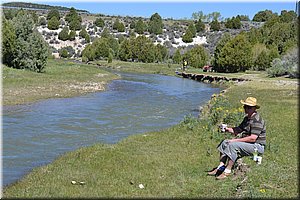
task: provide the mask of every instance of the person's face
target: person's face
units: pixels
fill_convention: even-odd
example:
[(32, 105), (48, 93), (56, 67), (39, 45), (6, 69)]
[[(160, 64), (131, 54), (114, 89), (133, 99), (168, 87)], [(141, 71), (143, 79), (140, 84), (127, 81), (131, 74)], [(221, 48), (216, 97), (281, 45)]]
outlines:
[(243, 106), (245, 113), (249, 114), (247, 113), (251, 113), (255, 111), (255, 106), (251, 106), (245, 105)]

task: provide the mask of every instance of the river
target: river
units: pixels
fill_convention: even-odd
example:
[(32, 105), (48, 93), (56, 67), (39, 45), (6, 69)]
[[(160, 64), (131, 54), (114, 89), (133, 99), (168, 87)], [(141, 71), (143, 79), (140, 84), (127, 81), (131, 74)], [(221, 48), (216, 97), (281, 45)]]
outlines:
[(14, 106), (3, 106), (3, 150), (2, 154), (3, 168), (3, 187), (18, 180), (31, 171), (33, 168), (50, 163), (60, 155), (84, 146), (88, 146), (99, 142), (104, 143), (114, 144), (130, 135), (159, 130), (169, 127), (178, 123), (187, 115), (192, 115), (197, 116), (199, 113), (199, 106), (205, 104), (213, 93), (219, 93), (220, 89), (210, 85), (182, 78), (160, 75), (133, 74), (121, 73), (121, 79), (112, 81), (108, 86), (106, 91), (94, 93), (82, 96), (70, 98), (58, 98), (46, 100), (30, 104)]

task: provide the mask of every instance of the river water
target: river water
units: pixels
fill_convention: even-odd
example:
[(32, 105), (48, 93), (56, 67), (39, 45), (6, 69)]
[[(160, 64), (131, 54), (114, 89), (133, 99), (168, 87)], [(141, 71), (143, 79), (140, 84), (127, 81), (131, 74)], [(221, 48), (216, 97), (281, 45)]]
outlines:
[(217, 93), (221, 90), (210, 85), (183, 78), (159, 75), (131, 74), (121, 74), (122, 79), (112, 81), (108, 86), (107, 90), (103, 92), (99, 92), (72, 98), (50, 99), (27, 105), (13, 106), (7, 106), (3, 107), (3, 150), (2, 154), (3, 168), (3, 186), (13, 183), (21, 178), (35, 167), (47, 164), (51, 162), (60, 155), (66, 152), (74, 150), (80, 147), (92, 145), (99, 142), (113, 144), (130, 135), (159, 130), (179, 123), (185, 116), (190, 114), (196, 116), (199, 114), (199, 106), (205, 104), (213, 93)]

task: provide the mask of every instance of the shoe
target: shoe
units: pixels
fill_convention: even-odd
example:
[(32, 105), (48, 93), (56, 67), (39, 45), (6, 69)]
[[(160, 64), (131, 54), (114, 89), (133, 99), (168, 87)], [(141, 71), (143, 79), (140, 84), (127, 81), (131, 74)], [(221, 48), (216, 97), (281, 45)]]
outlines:
[(222, 174), (216, 177), (217, 180), (221, 180), (226, 179), (229, 175), (230, 177), (231, 173), (227, 173), (223, 172)]
[(218, 170), (217, 168), (213, 168), (212, 170), (207, 173), (207, 175), (211, 176), (215, 176)]

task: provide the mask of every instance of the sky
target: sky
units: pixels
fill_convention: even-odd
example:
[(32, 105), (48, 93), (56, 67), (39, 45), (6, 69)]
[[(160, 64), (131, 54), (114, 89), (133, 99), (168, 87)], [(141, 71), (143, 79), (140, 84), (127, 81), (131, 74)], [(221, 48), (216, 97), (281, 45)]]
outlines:
[(153, 14), (157, 12), (162, 18), (185, 19), (192, 19), (192, 13), (202, 11), (205, 15), (214, 12), (219, 12), (224, 19), (239, 15), (246, 15), (251, 19), (253, 19), (254, 15), (260, 11), (268, 9), (279, 14), (283, 10), (291, 10), (295, 11), (297, 0), (273, 0), (251, 1), (239, 0), (241, 1), (233, 0), (229, 1), (223, 0), (203, 0), (193, 1), (189, 0), (185, 1), (175, 0), (154, 0), (150, 1), (144, 0), (139, 0), (133, 1), (127, 0), (112, 0), (108, 1), (102, 0), (89, 0), (85, 1), (81, 0), (16, 0), (3, 0), (0, 2), (13, 2), (11, 1), (38, 3), (58, 6), (73, 7), (77, 9), (87, 10), (91, 13), (96, 14), (115, 15), (137, 17), (144, 17), (149, 18)]

